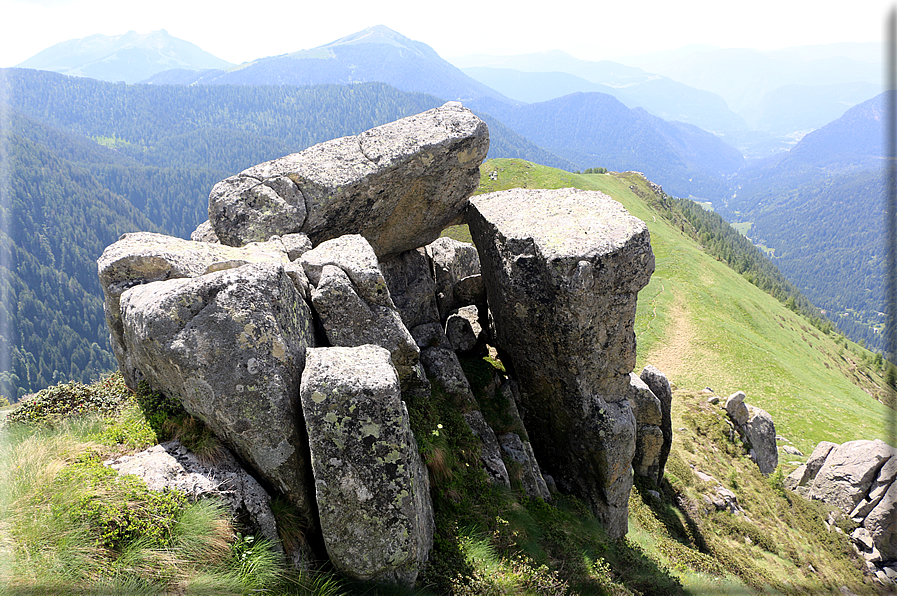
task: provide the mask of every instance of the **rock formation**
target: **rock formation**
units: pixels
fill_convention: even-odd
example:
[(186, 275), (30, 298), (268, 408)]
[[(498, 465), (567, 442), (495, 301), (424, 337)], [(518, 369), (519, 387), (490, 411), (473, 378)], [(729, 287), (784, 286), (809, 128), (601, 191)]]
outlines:
[(870, 565), (890, 561), (897, 561), (897, 465), (897, 450), (876, 439), (851, 441), (840, 445), (829, 442), (819, 443), (805, 464), (794, 470), (785, 480), (786, 487), (808, 498), (820, 500), (839, 509), (860, 526), (851, 537)]
[(150, 490), (176, 489), (185, 493), (193, 500), (216, 498), (227, 504), (234, 519), (247, 518), (250, 526), (274, 545), (280, 546), (280, 539), (277, 532), (275, 519), (270, 506), (270, 497), (261, 485), (239, 465), (235, 458), (224, 448), (213, 464), (204, 463), (176, 440), (157, 445), (133, 455), (121, 456), (103, 463), (123, 475), (132, 474), (144, 480)]
[(769, 476), (778, 466), (778, 452), (775, 428), (772, 418), (767, 412), (759, 408), (749, 405), (744, 402), (746, 396), (743, 391), (738, 391), (727, 398), (725, 408), (736, 429), (748, 446), (751, 459), (756, 463), (762, 474)]
[(242, 459), (251, 465), (266, 481), (289, 498), (305, 516), (311, 514), (304, 432), (296, 426), (300, 374), (304, 364), (306, 347), (314, 345), (311, 312), (280, 263), (246, 265), (193, 278), (154, 282), (135, 286), (123, 294), (120, 299), (125, 348), (136, 367), (154, 388), (179, 399), (187, 411), (205, 422)]
[(635, 451), (633, 466), (635, 473), (648, 478), (657, 483), (662, 479), (662, 469), (660, 463), (665, 438), (661, 427), (663, 422), (663, 415), (661, 403), (648, 386), (639, 376), (630, 373), (630, 390), (629, 401), (634, 413), (637, 429)]
[(563, 189), (554, 191), (514, 189), (472, 198), (467, 222), (480, 257), (488, 302), (495, 323), (496, 345), (520, 382), (525, 422), (541, 465), (552, 475), (561, 490), (573, 493), (585, 500), (604, 523), (609, 535), (617, 537), (626, 534), (629, 496), (632, 482), (631, 464), (635, 450), (636, 424), (628, 399), (630, 375), (635, 362), (634, 319), (637, 293), (648, 281), (655, 265), (646, 224), (628, 214), (621, 205), (600, 192)]
[(663, 438), (658, 457), (656, 482), (658, 486), (662, 480), (665, 466), (671, 449), (673, 436), (671, 415), (672, 401), (672, 387), (664, 374), (652, 365), (647, 365), (640, 374), (640, 379), (644, 382), (659, 401), (661, 410), (661, 419), (660, 428)]
[[(486, 125), (458, 103), (451, 104), (250, 168), (217, 184), (210, 194), (209, 218), (187, 241), (148, 233), (128, 234), (105, 250), (98, 263), (115, 354), (130, 388), (144, 379), (206, 423), (268, 491), (287, 497), (323, 540), (329, 560), (342, 574), (360, 580), (413, 586), (433, 544), (434, 521), (427, 474), (411, 430), (406, 404), (425, 405), (432, 385), (452, 400), (481, 444), (482, 466), (492, 482), (547, 501), (557, 489), (585, 499), (615, 538), (624, 535), (633, 468), (658, 481), (670, 446), (669, 385), (658, 370), (630, 376), (635, 357), (633, 325), (636, 295), (654, 270), (647, 228), (604, 194), (580, 191), (509, 191), (476, 199), (468, 217), (478, 247), (437, 236), (446, 225), (462, 221), (488, 147)], [(486, 354), (487, 344), (497, 347), (510, 375), (493, 372), (487, 386), (474, 395), (457, 353)], [(483, 412), (502, 418), (494, 430)]]

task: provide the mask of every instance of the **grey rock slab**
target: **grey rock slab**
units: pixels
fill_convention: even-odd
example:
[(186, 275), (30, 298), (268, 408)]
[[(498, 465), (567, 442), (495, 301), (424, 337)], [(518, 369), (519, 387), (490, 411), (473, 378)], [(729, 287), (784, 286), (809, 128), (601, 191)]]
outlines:
[(397, 309), (365, 301), (356, 291), (356, 287), (342, 269), (333, 265), (325, 265), (316, 287), (311, 292), (312, 304), (326, 332), (328, 341), (334, 346), (353, 347), (369, 344), (377, 345), (389, 350), (395, 365), (404, 379), (413, 374), (412, 368), (419, 362), (419, 349), (401, 319)]
[(811, 491), (811, 497), (841, 509), (844, 513), (850, 513), (868, 493), (881, 468), (892, 455), (892, 449), (877, 439), (873, 441), (861, 440), (847, 442), (833, 449), (815, 477)]
[(318, 286), (324, 267), (328, 265), (337, 266), (345, 272), (356, 288), (358, 294), (368, 302), (395, 309), (395, 305), (373, 249), (365, 238), (356, 234), (349, 234), (321, 243), (303, 254), (299, 259), (312, 285)]
[(664, 439), (661, 424), (663, 420), (660, 401), (641, 378), (630, 372), (630, 391), (629, 400), (636, 422), (636, 445), (633, 466), (635, 473), (648, 478), (658, 483), (660, 466), (659, 461)]
[(611, 537), (625, 534), (632, 461), (635, 447), (635, 421), (626, 398), (635, 357), (634, 318), (638, 291), (646, 285), (655, 267), (647, 226), (609, 197), (596, 191), (514, 189), (474, 197), (470, 202), (468, 224), (480, 258), (482, 274), (495, 327), (494, 340), (504, 363), (519, 380), (527, 428), (541, 466), (555, 479), (560, 489), (579, 495), (605, 522)]
[(500, 446), (497, 438), (493, 430), (488, 424), (479, 410), (475, 410), (462, 414), (471, 430), (481, 442), (481, 458), (485, 471), (493, 484), (510, 488), (510, 482), (507, 469), (502, 459)]
[(814, 479), (821, 468), (832, 451), (839, 446), (837, 443), (826, 441), (820, 441), (811, 453), (806, 462), (807, 470), (806, 469), (807, 478), (810, 482)]
[(479, 310), (477, 306), (471, 305), (457, 309), (450, 314), (446, 320), (446, 336), (455, 350), (459, 352), (472, 352), (478, 347), (483, 347), (485, 340), (484, 330), (480, 322)]
[(412, 336), (420, 349), (423, 350), (430, 347), (436, 347), (448, 349), (453, 349), (451, 343), (446, 336), (443, 326), (439, 323), (426, 323), (410, 329)]
[(746, 397), (744, 391), (739, 391), (727, 397), (725, 408), (729, 416), (738, 427), (742, 427), (747, 423), (749, 416), (748, 408), (744, 401)]
[(661, 421), (660, 426), (663, 436), (663, 441), (658, 459), (658, 475), (657, 479), (658, 485), (662, 480), (665, 467), (671, 448), (673, 437), (673, 433), (671, 417), (672, 399), (672, 388), (668, 379), (662, 372), (652, 365), (646, 365), (639, 376), (644, 381), (660, 403), (661, 411)]
[(310, 311), (281, 264), (251, 264), (194, 278), (169, 280), (135, 286), (121, 295), (124, 344), (136, 367), (153, 388), (179, 400), (187, 411), (200, 419), (267, 483), (282, 493), (305, 514), (311, 514), (304, 431), (296, 425), (299, 415), (298, 394), (306, 347), (315, 345)]
[(315, 244), (346, 234), (360, 234), (369, 240), (379, 258), (424, 246), (437, 238), (444, 228), (460, 221), (467, 204), (479, 181), (479, 165), (486, 158), (489, 142), (488, 129), (485, 123), (456, 101), (443, 106), (368, 130), (358, 135), (331, 140), (290, 155), (254, 166), (217, 184), (209, 197), (209, 218), (223, 244), (237, 245), (291, 232), (305, 232)]
[(430, 259), (436, 286), (436, 297), (440, 318), (443, 322), (452, 310), (475, 303), (479, 289), (476, 284), (483, 285), (482, 277), (478, 280), (463, 281), (482, 274), (477, 249), (471, 244), (455, 240), (448, 237), (440, 237), (425, 247), (426, 254)]
[(306, 200), (298, 186), (290, 177), (281, 175), (264, 178), (244, 172), (228, 178), (214, 185), (209, 197), (209, 217), (215, 234), (222, 243), (232, 246), (240, 246), (251, 242), (264, 240), (272, 236), (301, 232), (307, 215)]
[(230, 247), (208, 242), (198, 242), (147, 232), (123, 234), (119, 240), (106, 248), (98, 260), (98, 273), (105, 300), (104, 308), (111, 335), (111, 343), (127, 385), (135, 390), (137, 381), (134, 377), (134, 368), (124, 350), (122, 325), (119, 301), (123, 292), (136, 285), (171, 279), (196, 277), (213, 271), (237, 267), (249, 263), (286, 263), (288, 259), (283, 243), (278, 239), (272, 242), (256, 243), (239, 248)]
[(512, 460), (520, 466), (521, 475), (520, 480), (525, 493), (532, 498), (539, 498), (545, 501), (550, 501), (550, 494), (529, 442), (523, 441), (517, 433), (505, 433), (497, 438), (503, 450), (508, 456)]
[(476, 410), (478, 406), (470, 386), (455, 352), (451, 348), (432, 347), (423, 349), (420, 354), (420, 360), (427, 374), (431, 378), (455, 400), (464, 411)]
[(433, 543), (434, 521), (427, 474), (410, 427), (407, 411), (400, 397), (399, 381), (388, 351), (377, 346), (367, 345), (353, 348), (335, 347), (309, 349), (302, 378), (301, 401), (308, 435), (317, 504), (324, 541), (333, 566), (354, 579), (413, 586), (420, 570), (427, 560)]
[(768, 475), (774, 471), (778, 464), (778, 454), (774, 422), (770, 414), (760, 408), (753, 406), (748, 406), (748, 419), (743, 428), (744, 433), (753, 451), (753, 458), (762, 474)]
[(812, 479), (807, 472), (808, 469), (805, 463), (799, 466), (786, 477), (783, 482), (785, 488), (794, 491), (801, 486), (806, 486)]
[(440, 322), (439, 315), (436, 306), (435, 285), (430, 268), (430, 263), (422, 248), (397, 254), (380, 261), (380, 268), (392, 298), (401, 315), (403, 322), (409, 330), (421, 325)]
[(897, 483), (892, 483), (882, 498), (872, 511), (868, 513), (862, 523), (862, 527), (868, 531), (875, 547), (881, 554), (883, 560), (891, 561), (897, 559)]

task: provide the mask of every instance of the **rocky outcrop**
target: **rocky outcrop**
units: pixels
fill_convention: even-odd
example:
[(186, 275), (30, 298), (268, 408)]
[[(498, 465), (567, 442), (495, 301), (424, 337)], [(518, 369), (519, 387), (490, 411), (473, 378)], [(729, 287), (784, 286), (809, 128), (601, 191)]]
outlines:
[(632, 461), (635, 450), (635, 419), (628, 401), (629, 375), (635, 363), (634, 318), (637, 292), (646, 285), (655, 265), (646, 226), (602, 193), (567, 189), (552, 191), (515, 189), (472, 198), (468, 221), (479, 255), (490, 309), (495, 322), (497, 347), (519, 381), (527, 426), (539, 464), (553, 476), (559, 488), (583, 498), (604, 523), (610, 536), (622, 536), (626, 532)]
[(393, 301), (373, 250), (368, 242), (360, 235), (346, 235), (320, 244), (300, 257), (301, 264), (312, 286), (311, 302), (324, 328), (330, 345), (352, 347), (370, 344), (387, 348), (403, 383), (415, 382), (421, 375), (418, 371), (419, 349), (404, 323)]
[(778, 465), (778, 450), (774, 423), (771, 416), (766, 411), (745, 403), (746, 394), (742, 391), (738, 391), (728, 397), (724, 406), (727, 413), (734, 424), (735, 428), (749, 448), (749, 455), (764, 475), (770, 475)]
[(412, 586), (432, 547), (435, 527), (427, 477), (400, 393), (398, 378), (388, 351), (380, 347), (365, 345), (353, 348), (330, 347), (310, 349), (302, 377), (301, 402), (308, 435), (320, 523), (327, 551), (334, 566), (348, 576), (358, 579)]
[(216, 271), (231, 268), (250, 263), (288, 262), (287, 252), (280, 238), (273, 238), (268, 242), (251, 244), (240, 248), (236, 248), (206, 243), (199, 243), (148, 232), (137, 232), (123, 235), (117, 242), (106, 248), (98, 260), (98, 274), (105, 298), (105, 311), (112, 346), (127, 385), (132, 389), (136, 389), (135, 366), (130, 362), (124, 346), (122, 321), (119, 302), (122, 294), (128, 289), (140, 284), (179, 278), (192, 278)]
[(312, 514), (312, 504), (307, 492), (308, 478), (304, 433), (297, 426), (299, 382), (305, 359), (305, 348), (315, 345), (310, 311), (281, 264), (251, 264), (194, 278), (149, 283), (133, 287), (120, 297), (125, 347), (136, 367), (154, 388), (180, 400), (186, 410), (203, 421), (266, 481), (286, 496), (306, 515)]
[[(669, 385), (659, 371), (647, 371), (645, 383), (630, 374), (635, 360), (633, 324), (636, 296), (654, 270), (647, 228), (601, 192), (516, 190), (478, 198), (470, 211), (470, 226), (479, 247), (436, 237), (446, 225), (460, 221), (479, 178), (478, 167), (489, 145), (485, 124), (457, 103), (449, 105), (250, 168), (217, 184), (210, 195), (209, 219), (188, 241), (151, 234), (127, 234), (105, 251), (98, 264), (116, 356), (131, 388), (143, 378), (205, 422), (269, 492), (286, 496), (309, 522), (311, 535), (322, 537), (332, 566), (353, 579), (413, 586), (433, 543), (433, 517), (426, 472), (410, 430), (406, 402), (420, 408), (437, 391), (457, 408), (481, 444), (482, 465), (492, 482), (547, 501), (556, 489), (583, 497), (614, 538), (625, 534), (633, 462), (641, 473), (659, 479), (669, 447)], [(492, 370), (474, 394), (457, 354), (496, 356), (496, 345), (509, 374)]]
[(889, 561), (897, 561), (897, 461), (897, 450), (877, 439), (852, 441), (839, 445), (829, 442), (819, 443), (807, 461), (788, 476), (784, 486), (808, 498), (820, 500), (839, 509), (860, 526), (852, 535), (854, 543), (870, 565), (881, 565)]
[(809, 498), (820, 500), (837, 507), (846, 513), (850, 513), (869, 493), (886, 461), (894, 455), (894, 450), (881, 441), (858, 440), (845, 443), (831, 450), (818, 472), (814, 477)]
[(437, 238), (444, 227), (459, 222), (469, 199), (479, 181), (479, 165), (486, 157), (489, 141), (486, 124), (457, 102), (449, 102), (441, 107), (374, 128), (358, 135), (327, 141), (295, 154), (254, 166), (217, 184), (209, 196), (209, 218), (216, 235), (223, 244), (236, 246), (294, 232), (305, 232), (315, 245), (344, 234), (362, 234), (380, 258), (423, 246)]
[(660, 401), (642, 379), (631, 372), (630, 377), (630, 394), (629, 399), (636, 421), (636, 442), (633, 463), (634, 472), (651, 480), (657, 484), (662, 477), (662, 469), (660, 465), (660, 459), (664, 441), (664, 435), (661, 427), (663, 420), (663, 415)]
[(662, 480), (665, 467), (671, 448), (673, 436), (671, 413), (672, 405), (672, 388), (666, 376), (659, 370), (651, 365), (647, 365), (640, 374), (640, 378), (648, 387), (660, 403), (661, 415), (660, 429), (663, 439), (658, 457), (656, 482), (658, 486)]

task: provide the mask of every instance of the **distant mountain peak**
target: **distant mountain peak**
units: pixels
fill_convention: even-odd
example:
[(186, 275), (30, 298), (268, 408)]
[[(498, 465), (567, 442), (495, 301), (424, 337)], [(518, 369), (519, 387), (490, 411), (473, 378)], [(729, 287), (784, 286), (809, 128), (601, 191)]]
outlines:
[(423, 57), (430, 57), (437, 56), (436, 52), (426, 44), (412, 40), (383, 24), (370, 27), (313, 49), (296, 52), (290, 55), (294, 57), (304, 57), (304, 55), (317, 55), (323, 50), (331, 50), (342, 47), (366, 44), (393, 46), (409, 50)]
[(132, 30), (120, 35), (111, 36), (100, 34), (65, 41), (44, 50), (21, 63), (17, 67), (52, 71), (67, 75), (88, 77), (108, 81), (123, 81), (129, 83), (141, 81), (161, 71), (177, 68), (196, 70), (227, 68), (231, 64), (208, 53), (191, 43), (172, 36), (163, 28), (146, 34), (141, 34)]

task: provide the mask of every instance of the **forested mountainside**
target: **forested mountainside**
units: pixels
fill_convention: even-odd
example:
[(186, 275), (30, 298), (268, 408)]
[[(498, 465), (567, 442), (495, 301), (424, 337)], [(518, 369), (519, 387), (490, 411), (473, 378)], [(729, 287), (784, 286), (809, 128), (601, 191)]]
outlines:
[(692, 196), (715, 200), (721, 199), (727, 194), (728, 184), (726, 179), (741, 168), (743, 159), (739, 152), (714, 135), (689, 124), (664, 121), (640, 108), (630, 109), (612, 96), (600, 93), (575, 93), (557, 99), (523, 106), (509, 106), (495, 102), (479, 101), (471, 102), (471, 107), (490, 113), (519, 133), (549, 151), (573, 162), (581, 169), (599, 166), (615, 171), (641, 171), (672, 194), (685, 197)]
[(884, 93), (846, 111), (842, 117), (809, 134), (788, 153), (741, 172), (733, 179), (735, 194), (719, 205), (719, 210), (729, 221), (744, 222), (749, 237), (759, 245), (768, 249), (775, 263), (790, 280), (834, 321), (842, 332), (874, 349), (883, 349), (881, 330), (884, 324), (883, 277), (884, 243), (883, 239), (884, 195), (882, 128), (884, 111)]

